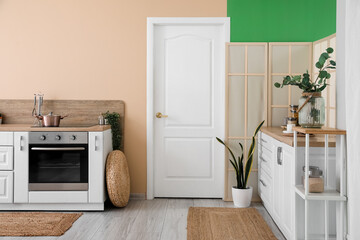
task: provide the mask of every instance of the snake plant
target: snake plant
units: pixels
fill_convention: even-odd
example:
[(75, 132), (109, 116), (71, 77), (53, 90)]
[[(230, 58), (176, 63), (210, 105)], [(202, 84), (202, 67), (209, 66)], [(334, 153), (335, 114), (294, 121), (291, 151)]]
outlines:
[(248, 152), (247, 160), (245, 164), (245, 169), (244, 166), (244, 153), (243, 146), (239, 141), (239, 143), (241, 150), (241, 156), (240, 156), (236, 159), (234, 154), (232, 150), (222, 140), (217, 137), (217, 141), (224, 145), (230, 153), (232, 158), (233, 159), (229, 159), (229, 160), (232, 165), (234, 169), (236, 174), (237, 184), (236, 188), (241, 189), (247, 189), (247, 185), (248, 181), (251, 171), (253, 163), (253, 159), (256, 143), (255, 137), (265, 121), (262, 121), (258, 126), (255, 131), (252, 137), (252, 142)]

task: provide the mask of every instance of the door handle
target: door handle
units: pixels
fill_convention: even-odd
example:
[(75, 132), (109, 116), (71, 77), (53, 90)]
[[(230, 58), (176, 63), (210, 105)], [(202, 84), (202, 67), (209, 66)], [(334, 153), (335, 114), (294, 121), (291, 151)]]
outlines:
[(19, 149), (21, 152), (23, 149), (22, 143), (23, 137), (24, 136), (20, 136), (19, 146), (20, 144)]
[(265, 187), (267, 187), (267, 183), (266, 185), (262, 179), (261, 179), (259, 180), (261, 184)]
[(98, 137), (96, 136), (95, 135), (94, 146), (94, 151), (97, 151), (98, 147), (97, 149), (97, 141)]
[(163, 115), (161, 112), (157, 112), (156, 114), (156, 118), (166, 118), (169, 116), (167, 115)]
[(277, 149), (277, 161), (278, 165), (282, 165), (282, 158), (281, 160), (282, 149), (283, 148), (279, 147)]
[(83, 147), (53, 147), (55, 148), (49, 147), (32, 147), (31, 150), (38, 151), (81, 151), (86, 149)]

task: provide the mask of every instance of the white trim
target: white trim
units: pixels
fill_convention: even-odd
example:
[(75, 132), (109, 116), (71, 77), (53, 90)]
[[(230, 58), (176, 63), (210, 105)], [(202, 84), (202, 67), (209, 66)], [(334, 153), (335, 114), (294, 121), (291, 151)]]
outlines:
[[(154, 127), (154, 91), (153, 84), (154, 86), (153, 71), (153, 54), (154, 32), (154, 25), (166, 25), (189, 24), (222, 25), (223, 27), (226, 42), (230, 42), (230, 18), (226, 17), (215, 17), (207, 18), (200, 17), (182, 18), (155, 18), (151, 17), (147, 19), (147, 193), (146, 195), (147, 199), (154, 199), (154, 178), (153, 174), (154, 170), (153, 166), (154, 164)], [(224, 92), (223, 96), (222, 113), (225, 119), (225, 74), (221, 74), (222, 90)], [(221, 61), (223, 65), (223, 73), (225, 73), (225, 42), (222, 51), (223, 51), (223, 58)], [(223, 127), (223, 133), (221, 138), (225, 138), (225, 120), (223, 120), (221, 124)]]

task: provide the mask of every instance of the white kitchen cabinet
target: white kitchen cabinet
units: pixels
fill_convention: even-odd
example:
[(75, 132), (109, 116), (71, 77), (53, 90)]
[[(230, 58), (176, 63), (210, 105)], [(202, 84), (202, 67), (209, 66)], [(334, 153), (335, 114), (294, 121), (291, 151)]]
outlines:
[(12, 132), (0, 132), (0, 145), (11, 146), (13, 146), (13, 141), (14, 135), (13, 137), (14, 133)]
[(28, 203), (28, 197), (29, 191), (28, 193), (29, 165), (29, 132), (15, 132), (14, 135), (14, 203)]
[(102, 132), (89, 132), (89, 191), (88, 193), (89, 203), (103, 203), (106, 199), (106, 191), (104, 179), (105, 179), (105, 171), (99, 171), (99, 169), (105, 169), (106, 160), (108, 153), (112, 151), (111, 130), (109, 130)]
[(13, 170), (13, 147), (11, 146), (0, 146), (0, 171), (7, 170)]
[(292, 189), (293, 183), (291, 175), (292, 166), (295, 159), (294, 156), (293, 149), (287, 145), (284, 144), (276, 140), (273, 141), (275, 152), (274, 170), (273, 183), (273, 217), (275, 221), (287, 239), (291, 239), (292, 233), (292, 207), (291, 194), (294, 194)]
[(274, 147), (272, 143), (272, 139), (267, 137), (261, 132), (257, 135), (259, 136), (258, 147), (258, 191), (259, 195), (262, 200), (264, 205), (269, 212), (272, 212), (273, 206), (273, 178), (272, 180), (273, 172), (273, 149)]
[(13, 172), (11, 171), (0, 171), (0, 203), (12, 203), (13, 201)]
[(293, 212), (292, 207), (293, 201), (292, 194), (294, 194), (292, 187), (294, 183), (291, 175), (293, 171), (292, 171), (294, 159), (294, 153), (293, 148), (276, 140), (261, 132), (260, 132), (259, 137), (260, 141), (259, 142), (259, 174), (260, 196), (267, 210), (268, 210), (272, 217), (287, 239), (291, 239), (293, 230)]

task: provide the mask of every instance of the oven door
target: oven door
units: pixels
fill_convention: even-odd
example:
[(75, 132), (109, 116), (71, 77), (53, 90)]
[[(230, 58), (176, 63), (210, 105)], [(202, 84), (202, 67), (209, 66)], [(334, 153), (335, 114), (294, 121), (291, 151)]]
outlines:
[(88, 191), (88, 144), (63, 144), (59, 145), (55, 144), (29, 144), (29, 191)]

